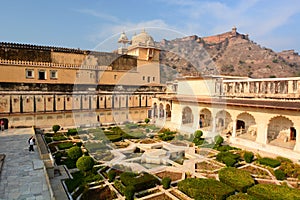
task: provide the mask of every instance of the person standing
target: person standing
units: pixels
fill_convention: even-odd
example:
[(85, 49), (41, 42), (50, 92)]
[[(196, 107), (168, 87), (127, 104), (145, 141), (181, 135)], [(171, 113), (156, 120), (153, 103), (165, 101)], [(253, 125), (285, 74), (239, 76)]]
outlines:
[(34, 151), (34, 146), (33, 148), (34, 142), (34, 138), (35, 137), (31, 136), (28, 141), (29, 145), (29, 151)]

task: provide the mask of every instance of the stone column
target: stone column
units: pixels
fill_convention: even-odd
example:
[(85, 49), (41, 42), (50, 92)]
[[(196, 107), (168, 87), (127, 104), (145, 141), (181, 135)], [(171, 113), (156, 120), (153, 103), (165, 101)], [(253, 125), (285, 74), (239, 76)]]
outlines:
[(300, 152), (300, 126), (294, 126), (294, 127), (296, 130), (296, 143), (294, 147), (294, 151), (296, 151)]
[(236, 130), (237, 119), (233, 119), (232, 124), (233, 122), (232, 126), (233, 128), (232, 137), (235, 137), (233, 138), (237, 137)]
[(262, 121), (258, 123), (257, 124), (257, 133), (256, 142), (258, 143), (265, 144), (269, 143), (267, 141), (268, 125), (268, 122), (264, 120), (265, 121)]
[(293, 80), (289, 80), (287, 81), (288, 83), (287, 94), (292, 94), (294, 92), (293, 89)]

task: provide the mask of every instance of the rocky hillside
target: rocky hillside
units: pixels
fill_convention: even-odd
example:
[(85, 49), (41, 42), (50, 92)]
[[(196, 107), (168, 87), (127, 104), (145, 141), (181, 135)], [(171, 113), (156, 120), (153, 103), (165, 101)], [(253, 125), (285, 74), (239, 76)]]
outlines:
[(162, 50), (161, 55), (161, 61), (162, 65), (161, 69), (162, 75), (162, 80), (169, 80), (176, 75), (201, 75), (215, 74), (245, 76), (254, 78), (271, 77), (277, 77), (300, 76), (300, 56), (292, 50), (278, 53), (270, 49), (261, 46), (253, 41), (249, 40), (248, 35), (238, 33), (234, 27), (232, 31), (218, 35), (201, 38), (197, 36), (190, 36), (169, 41), (165, 40), (162, 41), (158, 44)]

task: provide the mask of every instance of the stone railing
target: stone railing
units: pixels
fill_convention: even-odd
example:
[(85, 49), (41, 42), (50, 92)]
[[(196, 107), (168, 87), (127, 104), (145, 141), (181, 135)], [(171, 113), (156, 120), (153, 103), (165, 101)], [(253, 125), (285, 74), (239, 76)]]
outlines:
[(236, 80), (224, 80), (222, 84), (222, 90), (221, 94), (224, 96), (229, 96), (246, 97), (255, 97), (278, 98), (300, 98), (300, 77), (293, 77), (291, 78), (274, 78), (258, 79)]

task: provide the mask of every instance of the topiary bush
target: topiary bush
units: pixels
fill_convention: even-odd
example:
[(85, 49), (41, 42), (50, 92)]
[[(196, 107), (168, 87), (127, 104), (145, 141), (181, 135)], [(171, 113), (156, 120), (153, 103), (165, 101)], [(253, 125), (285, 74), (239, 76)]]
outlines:
[(89, 171), (93, 168), (94, 164), (94, 161), (92, 157), (88, 156), (84, 156), (82, 157), (81, 157), (77, 160), (76, 165), (76, 166), (80, 171), (85, 172)]
[(171, 178), (169, 177), (164, 177), (162, 180), (162, 184), (164, 189), (169, 189), (170, 187), (171, 182)]
[(188, 178), (184, 180), (183, 180), (178, 183), (178, 189), (189, 196), (190, 197), (196, 199), (202, 199), (221, 200), (225, 199), (236, 192), (235, 191), (232, 187), (231, 187), (221, 182), (214, 179), (208, 179), (192, 178)]
[(52, 129), (54, 132), (55, 133), (57, 133), (58, 130), (60, 130), (60, 125), (54, 125), (53, 124)]
[(245, 162), (250, 163), (253, 161), (254, 155), (252, 152), (248, 152), (248, 151), (244, 153), (244, 158)]
[(277, 180), (284, 180), (286, 178), (286, 174), (280, 169), (278, 169), (274, 171), (275, 176)]
[(238, 169), (232, 167), (228, 167), (220, 170), (218, 174), (219, 174), (219, 180), (224, 183), (239, 191), (240, 192), (244, 192), (244, 194), (247, 190), (249, 188), (255, 184), (255, 183), (249, 172)]
[(277, 200), (293, 200), (300, 199), (300, 190), (286, 186), (270, 184), (258, 184), (252, 187), (247, 190), (247, 194), (248, 194), (259, 199), (270, 200), (276, 199)]
[(145, 118), (144, 122), (147, 124), (151, 121), (150, 120), (149, 118)]
[(135, 188), (132, 186), (130, 185), (126, 187), (124, 191), (125, 199), (128, 200), (133, 200), (134, 198)]
[(269, 166), (273, 168), (280, 166), (281, 162), (275, 159), (270, 158), (266, 157), (263, 158), (259, 159), (258, 158), (258, 162), (263, 165)]
[(216, 159), (221, 162), (225, 164), (227, 165), (225, 166), (231, 167), (235, 165), (239, 160), (240, 156), (238, 154), (234, 154), (230, 152), (221, 152), (217, 154)]
[(214, 137), (215, 144), (215, 148), (216, 147), (222, 146), (221, 145), (224, 141), (223, 137), (219, 135), (218, 135)]
[(81, 148), (77, 146), (73, 146), (75, 147), (71, 147), (68, 151), (67, 154), (68, 152), (68, 157), (73, 160), (77, 160), (79, 158), (83, 155)]
[(78, 132), (76, 128), (71, 128), (73, 129), (68, 129), (67, 135), (69, 135), (73, 136), (78, 134)]
[(194, 132), (194, 136), (193, 143), (196, 145), (202, 145), (204, 142), (204, 138), (200, 138), (203, 136), (203, 132), (201, 130), (197, 130)]
[(108, 173), (108, 178), (109, 182), (113, 182), (115, 179), (116, 175), (116, 171), (114, 170), (110, 170)]

